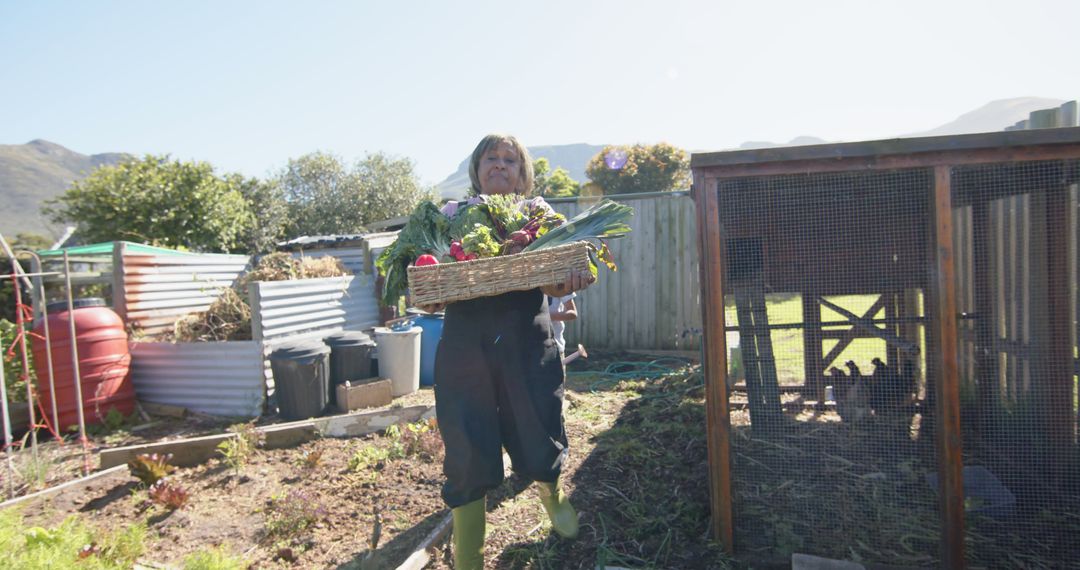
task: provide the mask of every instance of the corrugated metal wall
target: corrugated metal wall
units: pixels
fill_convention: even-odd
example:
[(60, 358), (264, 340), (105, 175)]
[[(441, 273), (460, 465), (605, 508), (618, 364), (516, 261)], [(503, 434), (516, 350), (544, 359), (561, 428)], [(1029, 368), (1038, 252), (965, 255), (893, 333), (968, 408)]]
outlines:
[(207, 254), (186, 256), (127, 255), (119, 247), (114, 255), (114, 309), (130, 325), (137, 326), (148, 338), (154, 338), (171, 329), (177, 318), (187, 314), (206, 310), (218, 296), (223, 288), (230, 287), (249, 262), (248, 255)]
[[(635, 209), (631, 235), (608, 242), (619, 269), (615, 274), (601, 267), (599, 281), (579, 295), (577, 302), (580, 317), (567, 328), (567, 344), (581, 342), (588, 348), (697, 350), (700, 345), (701, 312), (695, 212), (693, 202), (686, 191), (658, 194), (612, 196), (608, 198), (628, 204)], [(593, 201), (551, 200), (551, 206), (569, 218), (588, 208)]]
[[(305, 339), (320, 339), (335, 331), (369, 329), (379, 325), (378, 308), (370, 275), (361, 274), (342, 277), (272, 282), (256, 282), (249, 290), (252, 313), (253, 338), (263, 343), (263, 353), (267, 358), (273, 350), (281, 345)], [(268, 386), (274, 386), (268, 358), (263, 372)]]
[(272, 346), (279, 344), (283, 339), (317, 335), (336, 330), (361, 330), (378, 325), (378, 309), (370, 276), (362, 274), (341, 277), (271, 282), (255, 282), (250, 288), (253, 323), (253, 337)]
[(227, 342), (177, 343), (134, 342), (130, 344), (132, 355), (132, 378), (139, 400), (149, 402), (179, 406), (208, 414), (243, 417), (258, 417), (262, 412), (264, 396), (263, 367), (263, 350), (259, 341), (231, 341)]

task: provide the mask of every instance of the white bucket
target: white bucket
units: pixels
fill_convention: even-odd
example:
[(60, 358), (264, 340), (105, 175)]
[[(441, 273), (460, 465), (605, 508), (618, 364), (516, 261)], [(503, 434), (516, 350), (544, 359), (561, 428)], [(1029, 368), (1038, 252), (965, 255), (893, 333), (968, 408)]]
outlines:
[(378, 352), (379, 372), (381, 377), (390, 379), (392, 383), (392, 396), (397, 397), (416, 392), (419, 387), (419, 379), (421, 355), (421, 338), (422, 328), (414, 327), (406, 331), (399, 332), (380, 327), (375, 329), (375, 340)]

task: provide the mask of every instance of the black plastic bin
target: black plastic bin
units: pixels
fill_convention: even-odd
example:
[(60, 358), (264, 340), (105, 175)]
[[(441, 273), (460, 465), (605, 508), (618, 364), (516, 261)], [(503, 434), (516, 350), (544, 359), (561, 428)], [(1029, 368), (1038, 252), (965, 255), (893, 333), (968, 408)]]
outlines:
[(281, 347), (271, 353), (270, 358), (280, 416), (287, 420), (299, 420), (322, 415), (328, 407), (329, 363), (330, 347), (318, 341), (301, 343)]
[(375, 348), (375, 342), (365, 333), (358, 331), (342, 331), (324, 338), (324, 342), (330, 349), (329, 368), (328, 399), (331, 404), (336, 404), (336, 386), (348, 382), (354, 382), (371, 376), (371, 364), (372, 354)]

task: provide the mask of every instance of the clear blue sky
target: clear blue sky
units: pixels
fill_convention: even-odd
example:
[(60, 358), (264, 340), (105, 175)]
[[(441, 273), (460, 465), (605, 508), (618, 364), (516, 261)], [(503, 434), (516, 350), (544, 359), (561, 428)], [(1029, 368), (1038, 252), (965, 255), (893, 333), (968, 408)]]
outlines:
[(413, 159), (424, 181), (436, 183), (452, 172), (485, 132), (513, 132), (527, 144), (669, 142), (693, 150), (720, 150), (748, 140), (786, 141), (802, 134), (843, 141), (876, 138), (930, 129), (994, 99), (1028, 96), (1074, 99), (1080, 95), (1080, 1), (880, 1), (561, 1), (536, 2), (248, 1), (0, 1), (0, 144), (20, 144), (39, 137), (87, 154), (104, 152), (163, 153), (209, 161), (222, 170), (263, 177), (301, 154), (324, 149), (352, 161), (376, 150)]

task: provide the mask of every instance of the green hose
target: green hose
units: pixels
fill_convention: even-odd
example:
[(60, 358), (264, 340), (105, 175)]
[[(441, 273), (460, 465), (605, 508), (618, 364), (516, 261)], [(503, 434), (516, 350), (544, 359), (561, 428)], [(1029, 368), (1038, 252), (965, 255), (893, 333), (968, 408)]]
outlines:
[(662, 357), (647, 362), (641, 361), (616, 361), (607, 365), (604, 370), (572, 371), (567, 372), (567, 377), (600, 377), (597, 381), (589, 385), (589, 389), (593, 390), (604, 385), (616, 383), (625, 380), (651, 380), (675, 374), (687, 368), (692, 365), (692, 360), (678, 357)]

